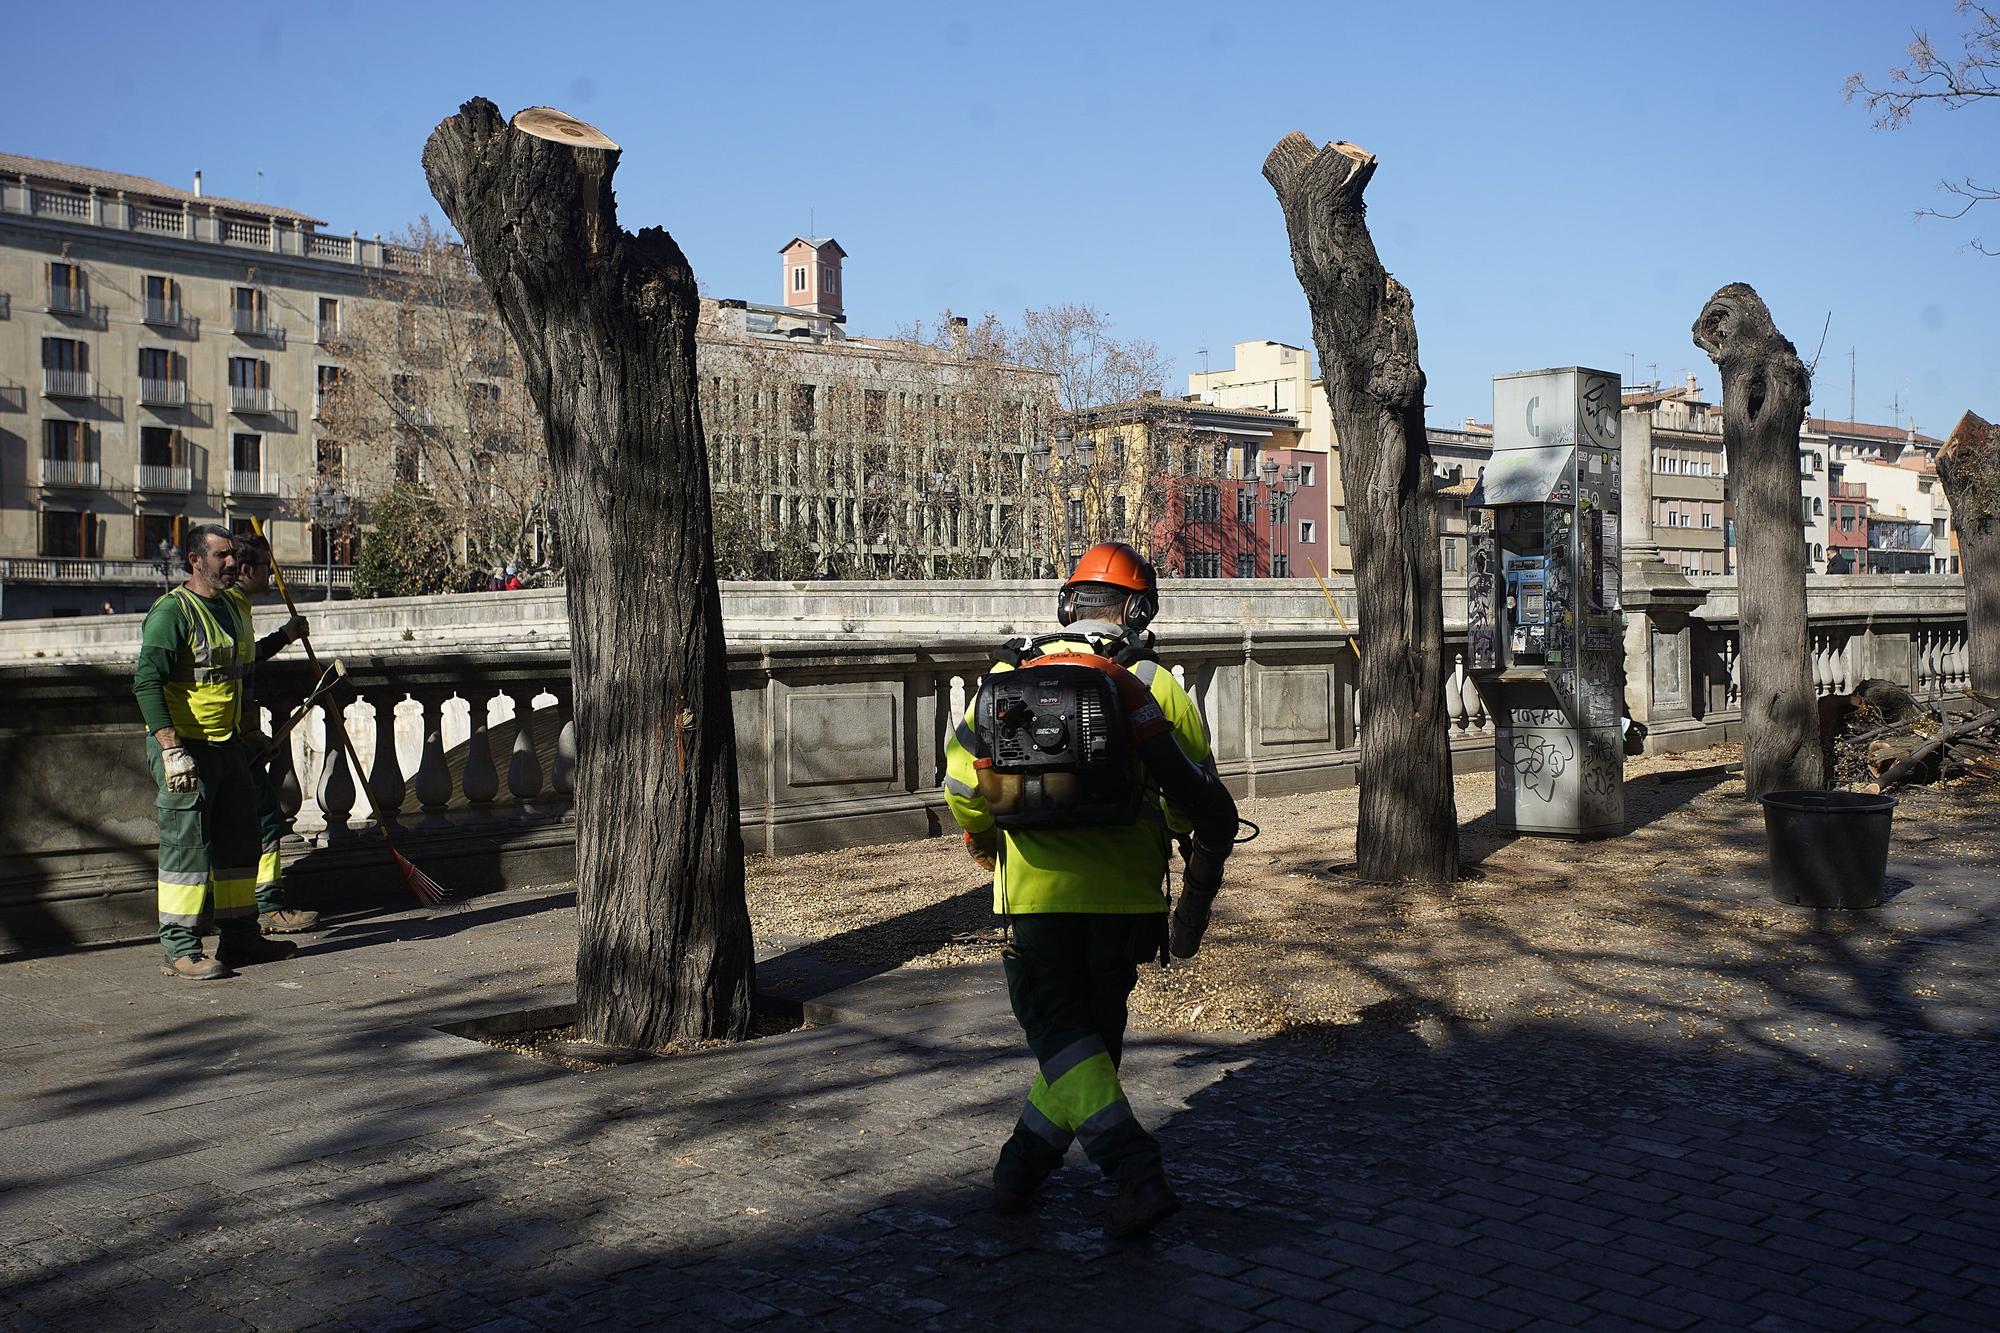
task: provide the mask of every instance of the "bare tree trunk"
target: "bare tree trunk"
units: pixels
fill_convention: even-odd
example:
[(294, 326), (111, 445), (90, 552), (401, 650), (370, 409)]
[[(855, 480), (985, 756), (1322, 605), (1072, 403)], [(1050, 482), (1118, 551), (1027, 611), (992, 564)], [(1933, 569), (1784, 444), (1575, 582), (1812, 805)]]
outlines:
[(1950, 505), (1952, 521), (1961, 549), (1961, 572), (1966, 593), (1971, 690), (1987, 700), (2000, 699), (2000, 429), (1968, 410), (1959, 421), (1937, 459), (1939, 477)]
[(1736, 511), (1739, 551), (1738, 589), (1742, 650), (1742, 707), (1745, 735), (1744, 775), (1747, 795), (1755, 797), (1777, 789), (1808, 790), (1827, 786), (1826, 764), (1817, 733), (1817, 706), (1809, 667), (1805, 579), (1808, 564), (1801, 510), (1799, 435), (1809, 395), (1809, 377), (1792, 344), (1775, 327), (1767, 307), (1751, 286), (1737, 283), (1722, 287), (1707, 301), (1692, 329), (1693, 340), (1719, 367), (1722, 380), (1727, 487)]
[(545, 420), (567, 570), (579, 765), (577, 778), (578, 1000), (584, 1036), (613, 1046), (646, 1048), (681, 1039), (746, 1036), (755, 979), (738, 816), (733, 724), (712, 543), (708, 468), (698, 407), (694, 333), (698, 301), (692, 269), (666, 230), (621, 231), (611, 188), (619, 150), (594, 130), (541, 109), (505, 123), (492, 103), (474, 98), (434, 130), (422, 156), (429, 186), (456, 227), (523, 356), (528, 386)]
[(1423, 386), (1410, 293), (1384, 271), (1366, 224), (1363, 194), (1376, 166), (1375, 156), (1345, 141), (1321, 149), (1296, 131), (1279, 141), (1262, 169), (1283, 207), (1296, 270), (1307, 298), (1342, 457), (1358, 597), (1362, 700), (1358, 873), (1368, 879), (1449, 882), (1458, 876), (1458, 836), (1445, 705), (1440, 554), (1430, 452), (1423, 417)]

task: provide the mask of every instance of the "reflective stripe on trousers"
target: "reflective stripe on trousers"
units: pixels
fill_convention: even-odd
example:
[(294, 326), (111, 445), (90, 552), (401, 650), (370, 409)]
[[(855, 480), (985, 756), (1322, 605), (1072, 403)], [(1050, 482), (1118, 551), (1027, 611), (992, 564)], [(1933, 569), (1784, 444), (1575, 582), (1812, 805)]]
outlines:
[(1115, 1067), (1100, 1038), (1092, 1036), (1081, 1039), (1042, 1066), (1032, 1085), (1021, 1121), (1056, 1149), (1066, 1149), (1072, 1138), (1081, 1139), (1087, 1153), (1093, 1141), (1106, 1131), (1133, 1118)]

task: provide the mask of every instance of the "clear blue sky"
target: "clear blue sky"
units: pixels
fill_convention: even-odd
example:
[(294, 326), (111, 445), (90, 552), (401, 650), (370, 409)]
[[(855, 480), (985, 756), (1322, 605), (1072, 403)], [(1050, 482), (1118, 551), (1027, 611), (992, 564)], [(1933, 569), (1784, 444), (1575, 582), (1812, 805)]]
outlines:
[(1841, 92), (1848, 72), (1884, 73), (1920, 24), (1940, 39), (1959, 31), (1948, 0), (1519, 5), (1489, 3), (1230, 5), (515, 5), (300, 1), (275, 5), (22, 5), (7, 23), (18, 59), (0, 95), (0, 147), (184, 183), (200, 167), (211, 192), (288, 204), (369, 235), (436, 211), (418, 166), (426, 132), (466, 97), (563, 106), (624, 143), (617, 193), (625, 226), (667, 225), (711, 295), (777, 300), (779, 244), (813, 226), (848, 249), (849, 327), (880, 334), (948, 307), (1015, 318), (1025, 306), (1084, 301), (1112, 313), (1121, 333), (1153, 339), (1185, 371), (1227, 363), (1232, 342), (1264, 338), (1310, 344), (1309, 322), (1261, 160), (1285, 131), (1360, 142), (1383, 161), (1368, 196), (1383, 259), (1414, 292), (1433, 423), (1489, 416), (1492, 374), (1572, 362), (1669, 380), (1693, 369), (1712, 394), (1718, 381), (1686, 332), (1708, 293), (1729, 280), (1753, 283), (1808, 360), (1831, 311), (1814, 412), (1848, 414), (1850, 347), (1857, 352), (1859, 416), (1887, 422), (1892, 402), (1941, 435), (1967, 406), (2000, 416), (2000, 263), (1964, 248), (1975, 235), (2000, 244), (2000, 207), (1959, 222), (1914, 219), (1948, 174), (1999, 177), (2000, 106), (1922, 113), (1911, 128), (1883, 134)]

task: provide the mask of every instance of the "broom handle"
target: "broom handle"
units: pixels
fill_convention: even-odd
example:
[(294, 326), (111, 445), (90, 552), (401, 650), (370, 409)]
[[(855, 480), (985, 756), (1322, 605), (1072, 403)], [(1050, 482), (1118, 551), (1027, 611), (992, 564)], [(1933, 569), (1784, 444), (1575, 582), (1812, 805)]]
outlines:
[[(329, 706), (327, 710), (329, 726), (339, 735), (343, 752), (351, 764), (357, 782), (365, 788), (366, 784), (365, 772), (346, 730), (341, 712)], [(290, 614), (295, 618), (299, 615), (283, 575), (282, 569), (273, 552), (272, 561), (272, 573), (278, 589)], [(317, 678), (321, 669), (308, 634), (302, 641), (311, 669)], [(376, 825), (393, 852), (393, 840), (377, 811)], [(259, 537), (265, 536), (260, 519), (253, 517), (250, 522)], [(376, 799), (371, 791), (369, 795), (371, 807)]]

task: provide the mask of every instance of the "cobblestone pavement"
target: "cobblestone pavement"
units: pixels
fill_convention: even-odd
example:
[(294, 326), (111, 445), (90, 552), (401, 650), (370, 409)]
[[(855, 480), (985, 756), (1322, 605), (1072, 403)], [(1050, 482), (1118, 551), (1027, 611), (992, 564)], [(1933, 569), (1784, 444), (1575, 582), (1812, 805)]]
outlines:
[[(961, 1327), (976, 1319), (1015, 1328), (1991, 1328), (2000, 1324), (1995, 1043), (1991, 987), (1958, 988), (1942, 1024), (1901, 967), (1818, 955), (1827, 974), (1775, 1001), (1791, 1026), (1865, 1028), (1870, 1059), (1815, 1058), (1810, 1043), (1716, 1050), (1649, 1030), (1521, 1011), (1474, 1023), (1380, 1006), (1355, 1025), (1275, 1039), (1139, 1033), (1125, 1060), (1134, 1104), (1159, 1133), (1187, 1207), (1151, 1240), (1114, 1247), (1098, 1229), (1107, 1192), (1076, 1157), (1029, 1218), (999, 1219), (987, 1211), (986, 1176), (1030, 1075), (991, 963), (839, 976), (819, 1001), (841, 1020), (734, 1047), (599, 1071), (570, 1072), (437, 1031), (439, 1024), (564, 1001), (573, 923), (567, 898), (547, 891), (484, 900), (437, 915), (387, 914), (344, 921), (296, 959), (206, 987), (159, 979), (150, 949), (116, 948), (0, 963), (6, 1058), (0, 1072), (0, 1326), (16, 1329), (822, 1328)], [(1929, 893), (1948, 895), (1960, 923), (1989, 915), (2000, 893), (1990, 865), (1928, 877), (1903, 889), (1890, 910), (1922, 911)], [(802, 996), (827, 983), (808, 949), (771, 942), (765, 979)], [(1954, 963), (1991, 976), (1988, 937), (1961, 931)]]

